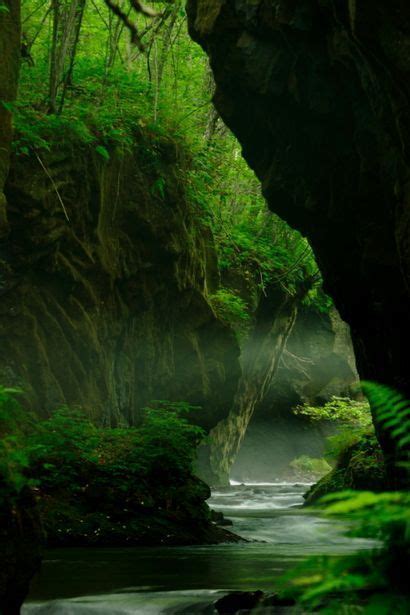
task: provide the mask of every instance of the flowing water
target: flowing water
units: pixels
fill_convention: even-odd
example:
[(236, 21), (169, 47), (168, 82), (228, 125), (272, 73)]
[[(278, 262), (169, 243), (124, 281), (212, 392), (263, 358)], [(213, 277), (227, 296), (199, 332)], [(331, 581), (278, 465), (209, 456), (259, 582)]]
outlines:
[(272, 484), (233, 484), (229, 487), (214, 491), (209, 502), (212, 508), (222, 512), (233, 521), (232, 530), (250, 542), (209, 546), (149, 548), (89, 548), (55, 549), (47, 553), (40, 575), (34, 581), (31, 594), (22, 611), (23, 615), (39, 614), (60, 615), (137, 615), (215, 613), (211, 604), (229, 590), (275, 590), (275, 581), (290, 567), (307, 555), (318, 554), (344, 554), (375, 547), (371, 541), (346, 537), (347, 524), (339, 521), (327, 519), (301, 509), (307, 484), (276, 483)]

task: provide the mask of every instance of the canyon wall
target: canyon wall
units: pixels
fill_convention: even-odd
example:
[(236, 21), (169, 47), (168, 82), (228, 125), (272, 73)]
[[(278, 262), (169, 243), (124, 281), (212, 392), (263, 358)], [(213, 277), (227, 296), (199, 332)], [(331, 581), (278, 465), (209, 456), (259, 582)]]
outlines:
[(320, 422), (316, 425), (307, 419), (293, 414), (292, 409), (301, 404), (321, 405), (335, 396), (357, 396), (358, 379), (349, 328), (341, 319), (335, 307), (324, 313), (311, 306), (300, 306), (296, 321), (280, 360), (276, 377), (262, 402), (256, 408), (231, 471), (232, 478), (241, 481), (270, 481), (277, 478), (288, 478), (290, 472), (289, 463), (302, 455), (318, 458), (324, 454), (326, 436), (333, 433), (338, 427)]
[(72, 146), (53, 147), (51, 152), (13, 160), (6, 188), (10, 232), (8, 242), (4, 244), (1, 264), (0, 345), (0, 380), (1, 384), (22, 387), (36, 412), (44, 416), (62, 404), (81, 406), (98, 422), (107, 425), (134, 424), (140, 415), (140, 409), (153, 399), (185, 400), (202, 407), (192, 419), (208, 429), (226, 415), (239, 378), (239, 347), (231, 330), (218, 321), (207, 301), (207, 294), (218, 286), (218, 272), (212, 236), (184, 195), (184, 177), (188, 163), (181, 148), (170, 138), (153, 136), (137, 133), (133, 152), (112, 151), (109, 160), (103, 159), (93, 148)]
[[(269, 207), (310, 239), (324, 277), (326, 290), (334, 299), (343, 319), (350, 324), (361, 377), (387, 383), (401, 390), (410, 398), (410, 379), (403, 341), (410, 336), (409, 268), (410, 264), (410, 169), (409, 146), (410, 116), (410, 6), (405, 0), (365, 0), (359, 3), (342, 0), (211, 0), (188, 0), (188, 10), (191, 34), (208, 52), (216, 83), (215, 104), (223, 119), (241, 141), (244, 157), (259, 176)], [(387, 435), (378, 431), (387, 458), (395, 449)]]
[[(211, 430), (208, 440), (199, 448), (199, 474), (210, 485), (225, 485), (229, 483), (230, 472), (256, 409), (265, 399), (270, 389), (275, 386), (277, 372), (288, 341), (294, 327), (298, 312), (299, 303), (309, 287), (309, 282), (300, 284), (298, 291), (292, 294), (276, 283), (265, 288), (265, 292), (259, 299), (259, 304), (255, 313), (252, 330), (242, 346), (241, 353), (242, 373), (228, 416), (224, 418)], [(272, 429), (275, 429), (276, 418), (272, 416)]]

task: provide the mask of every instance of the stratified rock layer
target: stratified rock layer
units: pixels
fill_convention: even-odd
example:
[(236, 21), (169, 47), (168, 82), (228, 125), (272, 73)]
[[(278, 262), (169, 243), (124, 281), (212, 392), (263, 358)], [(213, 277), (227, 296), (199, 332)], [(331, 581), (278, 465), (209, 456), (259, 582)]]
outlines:
[[(262, 181), (264, 194), (273, 210), (310, 238), (324, 276), (327, 290), (351, 328), (361, 377), (388, 383), (399, 388), (410, 398), (410, 377), (403, 341), (410, 338), (409, 268), (410, 264), (410, 177), (409, 142), (410, 120), (410, 4), (404, 0), (365, 0), (361, 3), (338, 0), (231, 0), (189, 0), (188, 7), (191, 34), (209, 54), (216, 83), (215, 103), (224, 120), (242, 142), (244, 156)], [(381, 436), (385, 454), (392, 451), (391, 442)]]
[(208, 290), (212, 291), (218, 281), (215, 252), (209, 231), (201, 224), (184, 195), (184, 173), (188, 163), (174, 140), (141, 134), (135, 134), (136, 144), (133, 152), (112, 152), (108, 162), (90, 149), (78, 147), (53, 150), (51, 154), (14, 161), (7, 185), (8, 213), (11, 232), (8, 244), (2, 250), (0, 322), (0, 383), (20, 386), (28, 395), (31, 407), (44, 414), (63, 404), (82, 406), (95, 420), (108, 425), (135, 423), (143, 406), (153, 399), (186, 400), (203, 407), (193, 419), (208, 429), (227, 413), (239, 378), (238, 347), (232, 332), (217, 320), (206, 300)]

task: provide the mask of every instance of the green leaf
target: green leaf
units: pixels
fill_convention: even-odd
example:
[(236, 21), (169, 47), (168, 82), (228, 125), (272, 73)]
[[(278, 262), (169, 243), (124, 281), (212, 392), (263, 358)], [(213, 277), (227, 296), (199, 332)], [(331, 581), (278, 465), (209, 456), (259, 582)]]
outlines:
[[(11, 113), (13, 112), (14, 108), (14, 103), (1, 100), (1, 104), (5, 109)], [(0, 13), (2, 8), (0, 4)]]
[(159, 177), (152, 185), (151, 189), (151, 193), (154, 195), (159, 195), (163, 200), (165, 197), (165, 192), (166, 182), (165, 178), (161, 177)]
[(111, 160), (110, 159), (110, 155), (108, 151), (105, 147), (101, 145), (97, 145), (95, 148), (95, 151), (103, 158), (107, 161)]

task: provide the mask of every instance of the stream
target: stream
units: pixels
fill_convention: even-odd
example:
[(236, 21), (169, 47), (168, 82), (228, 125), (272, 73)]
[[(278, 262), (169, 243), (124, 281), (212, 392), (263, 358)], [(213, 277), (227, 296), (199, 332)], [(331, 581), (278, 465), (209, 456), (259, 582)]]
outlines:
[(216, 613), (211, 604), (229, 590), (259, 590), (274, 591), (276, 579), (305, 556), (315, 554), (343, 555), (357, 550), (374, 548), (375, 542), (346, 537), (347, 522), (324, 518), (301, 508), (307, 484), (276, 483), (256, 484), (236, 484), (214, 491), (209, 503), (212, 508), (222, 512), (233, 521), (232, 531), (252, 542), (209, 546), (132, 548), (82, 548), (56, 549), (46, 552), (41, 572), (33, 582), (30, 596), (22, 610), (23, 615), (39, 614), (84, 615), (173, 614)]

